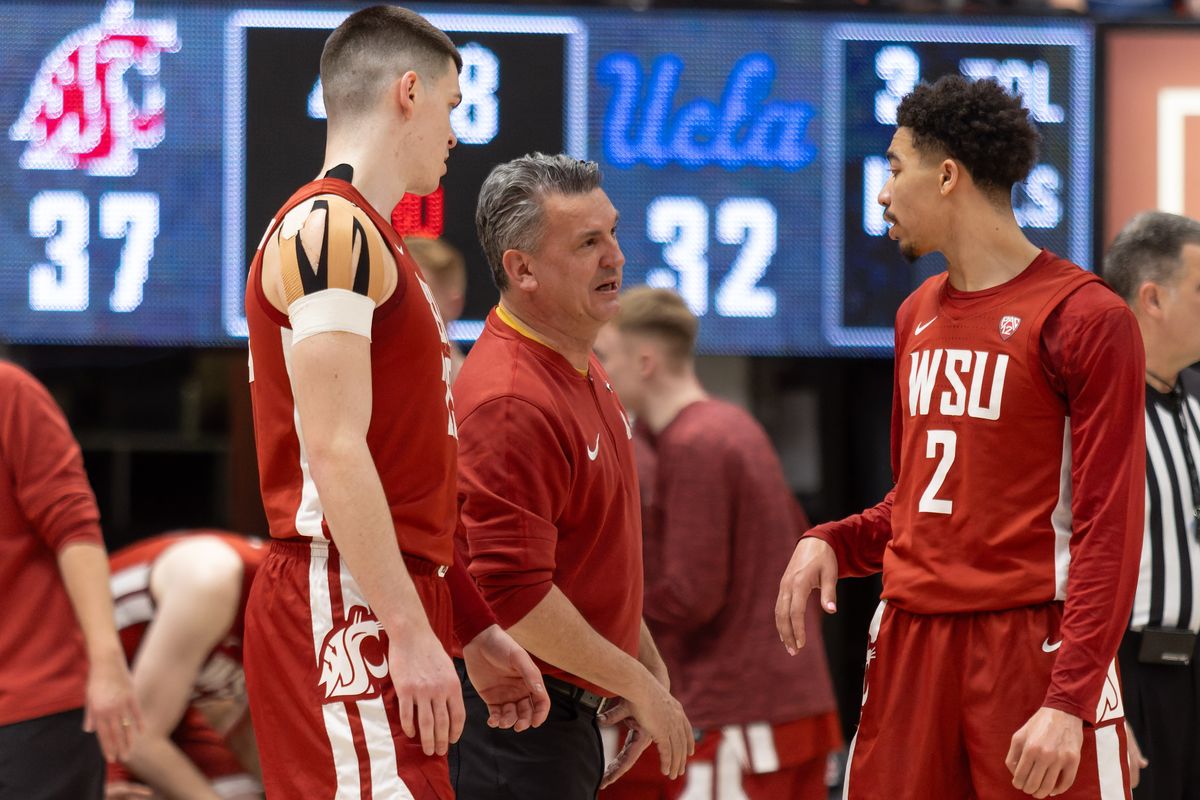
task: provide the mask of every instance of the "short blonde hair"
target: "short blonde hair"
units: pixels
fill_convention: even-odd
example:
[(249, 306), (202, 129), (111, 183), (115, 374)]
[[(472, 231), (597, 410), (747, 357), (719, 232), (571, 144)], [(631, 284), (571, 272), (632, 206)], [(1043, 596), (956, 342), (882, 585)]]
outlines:
[(625, 333), (652, 335), (665, 345), (668, 357), (678, 365), (693, 359), (699, 321), (676, 292), (667, 289), (639, 286), (622, 293), (620, 310), (613, 320), (618, 330)]
[(456, 290), (460, 292), (465, 291), (466, 283), (466, 269), (464, 256), (458, 249), (443, 240), (424, 237), (410, 236), (404, 240), (407, 248), (429, 282)]

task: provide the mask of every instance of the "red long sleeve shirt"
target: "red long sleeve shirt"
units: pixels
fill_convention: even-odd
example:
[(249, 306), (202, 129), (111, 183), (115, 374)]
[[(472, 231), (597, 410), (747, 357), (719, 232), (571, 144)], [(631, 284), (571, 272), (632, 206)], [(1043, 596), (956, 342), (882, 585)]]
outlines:
[[(639, 493), (629, 425), (598, 361), (592, 356), (586, 377), (558, 353), (507, 326), (493, 310), (454, 387), (459, 424), (459, 489), (463, 504), (459, 545), (468, 552), (471, 572), (502, 625), (509, 626), (525, 617), (556, 585), (597, 633), (636, 658), (638, 651), (642, 602), (642, 564)], [(612, 693), (541, 661), (542, 671), (604, 694)]]
[(785, 481), (781, 465), (764, 430), (747, 412), (725, 401), (710, 399), (688, 404), (656, 437), (640, 426), (637, 439), (645, 438), (654, 458), (639, 458), (639, 478), (652, 487), (645, 509), (645, 616), (672, 678), (672, 691), (683, 705), (693, 725), (704, 730), (751, 722), (789, 722), (831, 711), (835, 708), (816, 604), (810, 604), (806, 645), (794, 659), (783, 650), (773, 624), (777, 585), (769, 576), (781, 574), (806, 523)]
[[(841, 521), (820, 526), (809, 533), (833, 546), (842, 576), (884, 572), (884, 598), (913, 613), (950, 613), (1001, 609), (1065, 599), (1061, 644), (1044, 704), (1092, 721), (1133, 600), (1144, 510), (1143, 347), (1135, 320), (1123, 302), (1097, 280), (1068, 287), (1074, 267), (1045, 252), (1022, 273), (1002, 286), (973, 294), (930, 283), (908, 299), (897, 314), (897, 361), (893, 396), (892, 467), (898, 484), (879, 505)], [(956, 447), (948, 448), (942, 430), (929, 429), (929, 441), (914, 442), (905, 458), (906, 427), (925, 424), (925, 415), (936, 415), (936, 426), (957, 432)], [(1040, 460), (1062, 466), (1062, 487), (1026, 479), (1043, 471)], [(1070, 415), (1056, 441), (1037, 438), (1056, 413)], [(988, 424), (1002, 426), (983, 449), (973, 432)], [(1005, 393), (1001, 359), (1011, 358), (1010, 390)], [(941, 535), (919, 535), (924, 526), (941, 524)], [(938, 352), (945, 353), (946, 382), (942, 383)], [(1034, 316), (1009, 313), (1025, 306), (1035, 310)], [(971, 412), (964, 414), (968, 383), (971, 388)], [(975, 476), (974, 482), (957, 474), (955, 465)], [(1031, 542), (1027, 529), (1043, 538)]]
[(37, 379), (12, 364), (0, 363), (0, 594), (7, 610), (0, 634), (0, 726), (84, 706), (88, 666), (84, 641), (57, 566), (57, 555), (70, 544), (85, 542), (103, 546), (97, 505), (83, 468), (80, 450), (59, 407)]

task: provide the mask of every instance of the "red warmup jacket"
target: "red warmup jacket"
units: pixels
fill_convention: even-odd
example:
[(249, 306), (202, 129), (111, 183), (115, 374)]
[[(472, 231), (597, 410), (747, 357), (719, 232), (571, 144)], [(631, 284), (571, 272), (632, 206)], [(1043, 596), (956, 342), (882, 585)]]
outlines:
[(97, 504), (83, 468), (80, 449), (59, 407), (37, 379), (12, 364), (0, 363), (0, 595), (7, 610), (0, 634), (0, 726), (83, 707), (88, 666), (84, 641), (57, 566), (57, 555), (68, 545), (84, 542), (103, 547)]

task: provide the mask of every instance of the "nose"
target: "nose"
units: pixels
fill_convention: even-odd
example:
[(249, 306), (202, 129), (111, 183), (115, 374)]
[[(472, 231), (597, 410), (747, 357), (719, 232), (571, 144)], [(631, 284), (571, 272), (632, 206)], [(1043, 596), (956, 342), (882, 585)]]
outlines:
[(625, 262), (625, 257), (615, 237), (611, 242), (611, 246), (606, 256), (606, 264), (604, 265), (614, 269), (621, 269)]
[(881, 189), (877, 197), (877, 202), (885, 208), (891, 204), (891, 189), (892, 179), (890, 176)]
[(448, 141), (448, 148), (453, 149), (457, 145), (458, 141), (456, 136), (452, 128), (451, 128)]

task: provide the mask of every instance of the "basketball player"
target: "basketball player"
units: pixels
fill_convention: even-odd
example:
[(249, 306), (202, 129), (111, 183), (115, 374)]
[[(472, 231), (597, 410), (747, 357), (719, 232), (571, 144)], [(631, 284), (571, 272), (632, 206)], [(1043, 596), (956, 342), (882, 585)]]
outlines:
[[(242, 655), (245, 608), (253, 578), (266, 553), (261, 541), (222, 531), (174, 532), (141, 541), (114, 553), (110, 559), (114, 603), (122, 642), (133, 669), (134, 689), (143, 710), (144, 730), (129, 758), (108, 769), (108, 786), (136, 780), (164, 796), (196, 798), (261, 798), (251, 734), (243, 754), (235, 746), (247, 721)], [(219, 711), (224, 719), (216, 719), (212, 711)]]
[[(540, 677), (529, 658), (497, 625), (466, 573), (450, 568), (456, 524), (456, 426), (449, 386), (450, 360), (446, 333), (429, 289), (386, 217), (406, 191), (424, 195), (435, 190), (455, 141), (449, 115), (461, 98), (458, 82), (461, 57), (446, 35), (410, 10), (376, 5), (353, 13), (331, 34), (321, 58), (321, 77), (329, 124), (323, 177), (299, 189), (274, 216), (251, 266), (246, 296), (251, 362), (251, 387), (261, 488), (273, 543), (252, 590), (247, 610), (245, 668), (266, 793), (278, 797), (452, 798), (444, 753), (462, 730), (464, 713), (458, 676), (446, 650), (453, 634), (466, 644), (463, 655), (489, 707), (489, 724), (522, 728), (540, 722), (549, 708)], [(451, 623), (451, 595), (459, 617)]]
[(789, 651), (802, 646), (805, 603), (816, 588), (825, 611), (833, 612), (835, 577), (883, 572), (883, 602), (871, 626), (862, 714), (846, 780), (849, 798), (997, 798), (1019, 797), (1126, 798), (1128, 791), (1122, 706), (1114, 660), (1136, 586), (1144, 501), (1143, 352), (1134, 316), (1097, 277), (1028, 242), (1015, 219), (1010, 194), (1035, 163), (1037, 135), (1021, 102), (992, 81), (970, 82), (954, 75), (920, 87), (903, 100), (888, 157), (892, 174), (878, 197), (902, 253), (910, 260), (937, 250), (945, 255), (949, 270), (927, 280), (897, 312), (892, 454), (895, 487), (881, 504), (850, 518), (815, 528), (801, 541), (781, 582), (775, 622)]

